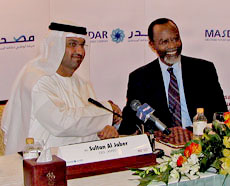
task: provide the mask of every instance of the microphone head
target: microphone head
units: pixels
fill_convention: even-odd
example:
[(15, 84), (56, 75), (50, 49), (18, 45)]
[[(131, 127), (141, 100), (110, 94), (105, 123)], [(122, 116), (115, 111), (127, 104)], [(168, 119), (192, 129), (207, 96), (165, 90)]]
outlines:
[(91, 98), (88, 98), (88, 101), (93, 104), (99, 107), (104, 108), (104, 106), (99, 102)]
[(132, 100), (130, 104), (130, 108), (131, 106), (132, 110), (137, 111), (137, 110), (141, 105), (140, 101), (138, 100)]
[(88, 102), (94, 103), (94, 100), (92, 98), (88, 98)]

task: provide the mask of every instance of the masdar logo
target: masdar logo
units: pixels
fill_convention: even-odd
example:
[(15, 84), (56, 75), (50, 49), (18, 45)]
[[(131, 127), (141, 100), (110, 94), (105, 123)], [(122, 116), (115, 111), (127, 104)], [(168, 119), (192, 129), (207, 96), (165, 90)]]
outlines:
[(36, 36), (32, 35), (27, 36), (23, 34), (24, 35), (22, 35), (15, 37), (11, 37), (10, 39), (4, 36), (0, 36), (0, 51), (6, 50), (10, 50), (14, 49), (16, 50), (20, 49), (31, 48), (35, 47), (34, 40), (35, 42), (35, 37)]
[(125, 37), (124, 31), (119, 28), (113, 30), (111, 35), (110, 35), (112, 39), (113, 42), (118, 43), (123, 42), (123, 41)]
[[(147, 34), (140, 29), (138, 28), (134, 28), (130, 30), (125, 30), (118, 28), (117, 28), (110, 31), (104, 29), (102, 30), (92, 30), (88, 32), (88, 34), (91, 43), (108, 43), (111, 41), (117, 43), (121, 43), (125, 41), (125, 37), (126, 39), (126, 41), (131, 43), (132, 42), (148, 42)], [(111, 39), (111, 40), (108, 39), (112, 38)]]
[(230, 41), (230, 30), (224, 29), (225, 30), (217, 29), (206, 29), (205, 32), (205, 40), (208, 41), (210, 40), (215, 41)]

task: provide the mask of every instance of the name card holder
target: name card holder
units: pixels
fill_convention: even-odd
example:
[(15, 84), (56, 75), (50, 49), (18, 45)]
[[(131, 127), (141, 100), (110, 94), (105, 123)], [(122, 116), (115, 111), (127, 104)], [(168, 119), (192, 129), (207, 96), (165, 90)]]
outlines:
[(78, 144), (59, 147), (58, 154), (59, 157), (66, 161), (67, 169), (67, 179), (71, 179), (76, 178), (101, 174), (108, 173), (125, 170), (128, 170), (128, 168), (138, 168), (152, 165), (156, 164), (156, 155), (153, 154), (147, 135), (135, 135), (137, 136), (132, 136), (110, 139), (91, 142)]
[(115, 172), (120, 171), (128, 170), (128, 168), (139, 168), (144, 167), (151, 166), (156, 164), (156, 157), (157, 156), (152, 153), (149, 154), (134, 156), (129, 157), (103, 161), (83, 164), (71, 166), (67, 166), (66, 173), (67, 179), (71, 179), (84, 177), (98, 175), (102, 174)]

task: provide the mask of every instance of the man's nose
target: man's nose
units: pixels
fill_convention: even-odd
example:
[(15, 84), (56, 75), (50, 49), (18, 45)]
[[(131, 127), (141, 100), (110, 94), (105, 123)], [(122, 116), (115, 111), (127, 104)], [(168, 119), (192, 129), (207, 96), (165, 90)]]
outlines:
[(78, 44), (75, 48), (75, 52), (77, 52), (79, 54), (84, 54), (84, 50), (85, 51), (83, 46), (79, 45)]
[(176, 43), (174, 40), (170, 40), (168, 44), (168, 48), (175, 48), (177, 44)]

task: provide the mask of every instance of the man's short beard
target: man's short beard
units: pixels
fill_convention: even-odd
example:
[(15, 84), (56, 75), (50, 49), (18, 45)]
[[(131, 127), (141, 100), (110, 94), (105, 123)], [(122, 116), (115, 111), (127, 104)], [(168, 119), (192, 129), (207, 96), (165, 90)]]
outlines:
[(181, 55), (177, 55), (179, 56), (169, 57), (165, 56), (164, 59), (164, 61), (168, 64), (172, 65), (180, 61), (181, 57)]

